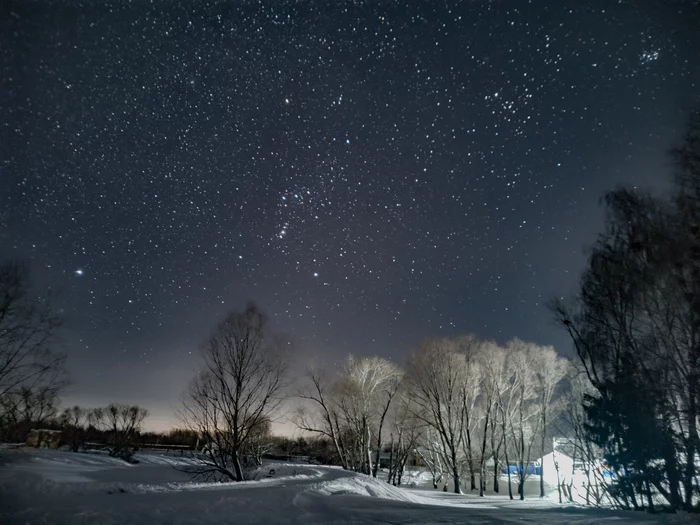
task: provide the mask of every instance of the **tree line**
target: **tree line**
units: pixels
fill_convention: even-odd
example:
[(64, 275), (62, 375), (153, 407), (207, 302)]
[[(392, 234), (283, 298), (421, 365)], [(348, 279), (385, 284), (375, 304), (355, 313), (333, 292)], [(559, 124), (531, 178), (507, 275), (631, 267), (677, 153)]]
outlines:
[[(301, 398), (308, 401), (299, 409), (296, 420), (300, 429), (324, 436), (332, 442), (343, 467), (377, 477), (381, 451), (389, 450), (389, 482), (397, 483), (410, 455), (417, 455), (432, 473), (434, 487), (446, 475), (451, 476), (453, 492), (461, 494), (467, 477), (470, 490), (477, 490), (483, 496), (487, 483), (487, 462), (491, 463), (490, 473), (494, 489), (498, 493), (501, 467), (516, 466), (505, 470), (517, 476), (518, 494), (522, 499), (531, 461), (543, 455), (546, 449), (545, 437), (558, 409), (558, 392), (567, 371), (567, 361), (556, 354), (553, 348), (515, 339), (503, 346), (471, 336), (455, 338), (439, 338), (426, 340), (412, 353), (403, 369), (385, 359), (349, 357), (336, 373), (314, 367), (309, 370)], [(540, 494), (544, 496), (544, 482)]]

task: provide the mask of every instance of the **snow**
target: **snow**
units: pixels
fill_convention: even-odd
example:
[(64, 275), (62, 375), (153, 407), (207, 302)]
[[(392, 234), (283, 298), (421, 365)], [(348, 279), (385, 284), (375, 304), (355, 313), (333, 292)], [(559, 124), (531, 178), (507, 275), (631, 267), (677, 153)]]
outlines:
[[(380, 480), (334, 468), (303, 464), (271, 463), (261, 468), (256, 481), (240, 483), (193, 483), (177, 468), (192, 464), (194, 459), (152, 452), (136, 454), (137, 464), (133, 465), (102, 454), (86, 454), (57, 450), (23, 449), (2, 451), (6, 462), (0, 470), (0, 523), (7, 524), (156, 524), (253, 523), (438, 523), (447, 524), (468, 522), (486, 524), (509, 522), (548, 524), (567, 522), (576, 525), (604, 523), (669, 523), (656, 516), (560, 506), (549, 500), (510, 501), (504, 496), (484, 497), (395, 487)], [(420, 479), (420, 471), (408, 475)]]
[(426, 486), (430, 485), (432, 488), (432, 482), (433, 478), (430, 472), (426, 470), (407, 470), (402, 477), (402, 482), (405, 486), (413, 488), (424, 485)]

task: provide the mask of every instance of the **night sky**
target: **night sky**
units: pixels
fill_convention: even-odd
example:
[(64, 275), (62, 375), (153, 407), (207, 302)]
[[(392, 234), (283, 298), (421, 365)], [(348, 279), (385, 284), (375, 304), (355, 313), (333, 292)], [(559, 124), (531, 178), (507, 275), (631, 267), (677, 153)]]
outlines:
[(330, 364), (348, 353), (386, 356), (401, 363), (416, 343), (426, 336), (472, 333), (502, 342), (514, 336), (556, 346), (565, 356), (572, 350), (543, 304), (553, 296), (572, 293), (585, 259), (585, 247), (602, 227), (601, 195), (620, 183), (664, 190), (671, 177), (666, 151), (679, 139), (690, 110), (700, 102), (700, 5), (696, 2), (591, 1), (339, 2), (95, 2), (3, 1), (0, 12), (0, 257), (28, 260), (37, 285), (50, 288), (66, 320), (63, 338), (73, 382), (64, 400), (91, 406), (112, 401), (136, 402), (152, 410), (151, 426), (166, 425), (197, 364), (197, 346), (226, 311), (254, 299), (296, 344), (299, 367), (313, 355)]

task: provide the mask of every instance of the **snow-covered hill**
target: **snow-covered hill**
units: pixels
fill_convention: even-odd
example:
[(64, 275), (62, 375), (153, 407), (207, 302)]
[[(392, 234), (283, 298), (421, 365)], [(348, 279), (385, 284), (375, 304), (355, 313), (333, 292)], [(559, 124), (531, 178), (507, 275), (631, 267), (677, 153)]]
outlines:
[(523, 502), (511, 501), (504, 497), (479, 497), (397, 488), (379, 480), (329, 467), (277, 463), (265, 467), (258, 481), (218, 484), (190, 483), (187, 475), (176, 469), (193, 460), (154, 453), (138, 454), (139, 464), (133, 465), (103, 455), (74, 453), (61, 451), (19, 449), (5, 452), (7, 463), (0, 468), (0, 524), (111, 524), (298, 523), (477, 523), (484, 524), (513, 522), (538, 524), (669, 523), (651, 516), (589, 509), (559, 507), (550, 501), (534, 500)]

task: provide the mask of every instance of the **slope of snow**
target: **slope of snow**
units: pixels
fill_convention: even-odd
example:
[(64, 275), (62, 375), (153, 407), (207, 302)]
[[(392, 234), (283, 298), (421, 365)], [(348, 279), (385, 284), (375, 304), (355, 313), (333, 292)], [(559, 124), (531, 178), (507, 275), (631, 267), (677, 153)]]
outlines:
[[(102, 455), (92, 455), (58, 451), (20, 449), (3, 452), (11, 460), (0, 469), (0, 524), (156, 524), (255, 523), (305, 524), (398, 523), (406, 524), (433, 523), (449, 524), (464, 523), (492, 524), (510, 522), (550, 525), (562, 523), (573, 525), (659, 523), (670, 523), (666, 518), (640, 514), (562, 507), (550, 502), (536, 499), (524, 502), (510, 501), (503, 496), (482, 498), (474, 496), (398, 488), (381, 481), (335, 468), (277, 463), (266, 466), (261, 472), (259, 481), (221, 484), (191, 483), (186, 475), (176, 468), (194, 460), (152, 453), (138, 455), (139, 464), (133, 465)], [(269, 474), (270, 467), (275, 469), (274, 475)]]
[[(385, 499), (402, 502), (426, 505), (464, 507), (474, 506), (476, 503), (461, 497), (452, 495), (441, 497), (441, 493), (435, 494), (404, 489), (393, 486), (381, 480), (365, 476), (354, 475), (317, 483), (308, 489), (324, 495), (353, 495)], [(487, 508), (494, 509), (498, 507), (477, 504), (481, 508)]]

